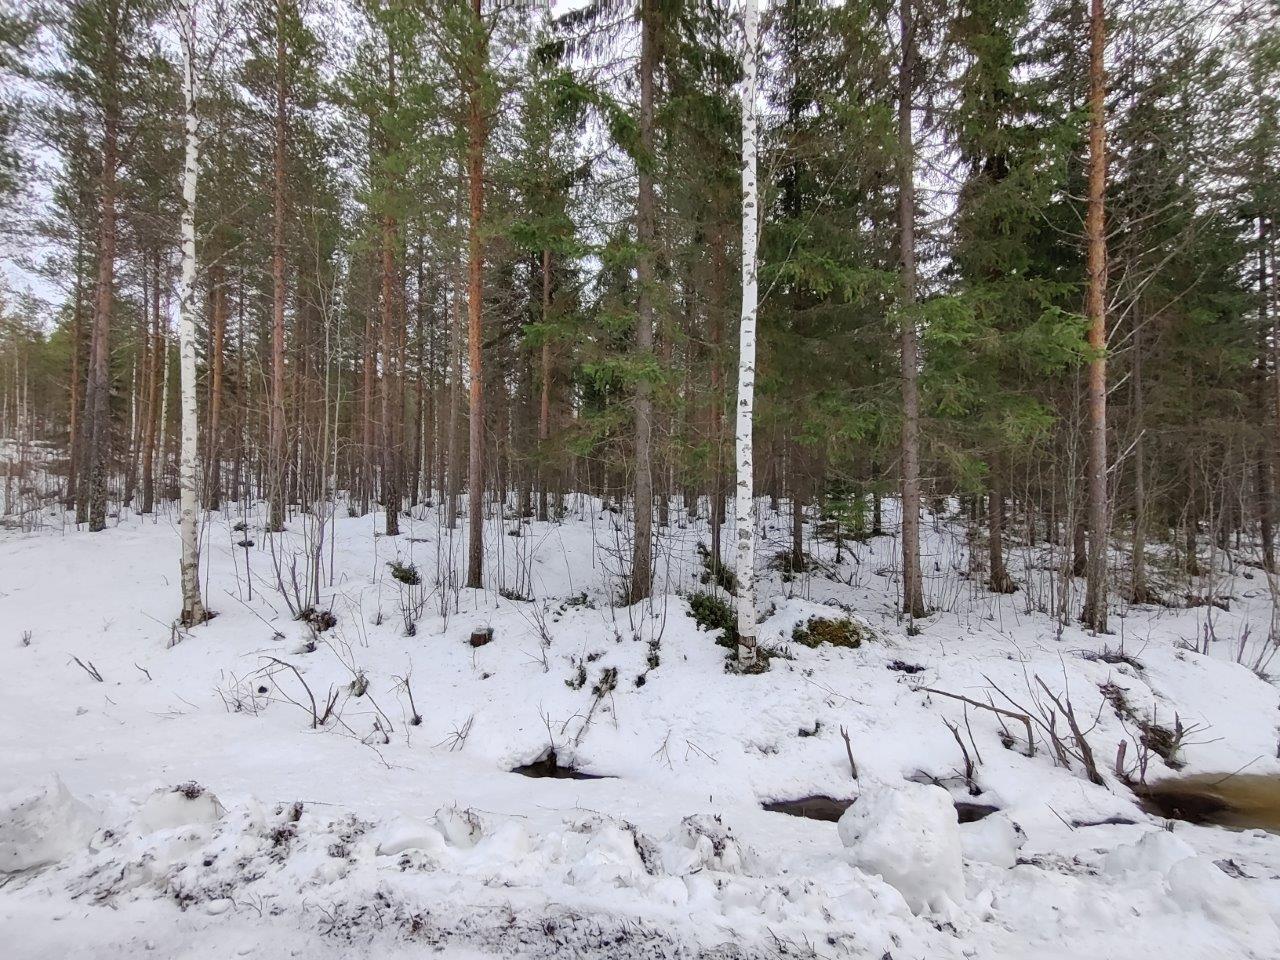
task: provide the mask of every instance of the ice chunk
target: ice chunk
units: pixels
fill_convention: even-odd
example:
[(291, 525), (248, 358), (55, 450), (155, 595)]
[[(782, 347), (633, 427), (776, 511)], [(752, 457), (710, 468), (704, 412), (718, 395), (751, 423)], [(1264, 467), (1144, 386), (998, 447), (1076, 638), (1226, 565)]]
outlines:
[(963, 899), (964, 886), (959, 825), (950, 795), (942, 787), (907, 782), (891, 785), (868, 780), (862, 784), (858, 799), (844, 814), (837, 825), (840, 838), (851, 854), (852, 862), (867, 873), (877, 874), (900, 892), (914, 912), (943, 911)]
[(95, 830), (94, 818), (89, 808), (71, 794), (58, 776), (52, 775), (40, 787), (16, 790), (0, 798), (0, 872), (15, 872), (56, 862), (86, 845)]

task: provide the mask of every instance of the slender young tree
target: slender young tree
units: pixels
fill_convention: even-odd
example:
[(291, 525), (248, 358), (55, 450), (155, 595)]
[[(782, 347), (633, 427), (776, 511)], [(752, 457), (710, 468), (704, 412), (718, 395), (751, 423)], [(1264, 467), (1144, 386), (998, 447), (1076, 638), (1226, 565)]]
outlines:
[(1105, 25), (1103, 0), (1091, 0), (1090, 26), (1088, 195), (1086, 220), (1087, 268), (1086, 314), (1089, 322), (1088, 341), (1092, 353), (1088, 373), (1089, 449), (1088, 463), (1089, 543), (1086, 590), (1082, 614), (1082, 621), (1099, 633), (1107, 629), (1107, 535), (1108, 531), (1106, 326), (1107, 246), (1104, 204), (1106, 188), (1106, 84), (1104, 68)]
[(744, 0), (743, 10), (744, 28), (742, 104), (742, 309), (739, 332), (738, 396), (736, 418), (736, 500), (735, 504), (738, 656), (738, 667), (746, 672), (757, 667), (755, 592), (755, 515), (753, 443), (756, 346), (758, 213), (756, 100), (757, 92), (758, 9), (756, 0)]

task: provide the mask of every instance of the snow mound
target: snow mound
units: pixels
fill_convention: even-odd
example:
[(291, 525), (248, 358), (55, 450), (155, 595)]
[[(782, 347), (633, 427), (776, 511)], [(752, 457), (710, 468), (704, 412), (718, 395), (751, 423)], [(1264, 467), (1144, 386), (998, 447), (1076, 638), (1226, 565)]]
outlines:
[(90, 808), (71, 794), (57, 774), (50, 776), (40, 787), (20, 789), (0, 797), (0, 872), (11, 873), (55, 863), (86, 845), (97, 827)]
[(446, 844), (443, 834), (436, 826), (420, 819), (407, 816), (399, 816), (390, 821), (378, 831), (376, 853), (380, 856), (396, 856), (411, 850), (418, 850), (437, 858), (445, 851)]
[(1011, 868), (1016, 865), (1019, 851), (1026, 840), (1025, 832), (1006, 815), (998, 812), (978, 821), (960, 825), (961, 845), (964, 859), (989, 864), (1003, 868)]
[(1195, 851), (1188, 843), (1166, 830), (1156, 830), (1146, 834), (1134, 842), (1121, 845), (1112, 850), (1103, 861), (1103, 871), (1113, 876), (1133, 872), (1154, 872), (1164, 875), (1179, 861), (1195, 856)]
[(185, 827), (218, 823), (225, 811), (217, 797), (195, 784), (185, 784), (176, 787), (158, 789), (143, 803), (134, 820), (134, 825), (143, 835)]
[(908, 782), (892, 785), (869, 781), (863, 784), (857, 801), (843, 814), (837, 826), (841, 841), (850, 851), (853, 864), (868, 873), (877, 874), (900, 892), (914, 913), (943, 911), (963, 899), (962, 847), (959, 826), (950, 794), (942, 787)]
[(627, 888), (640, 886), (648, 872), (638, 847), (635, 835), (621, 824), (604, 821), (594, 824), (587, 834), (588, 839), (585, 850), (569, 868), (568, 881), (576, 887)]

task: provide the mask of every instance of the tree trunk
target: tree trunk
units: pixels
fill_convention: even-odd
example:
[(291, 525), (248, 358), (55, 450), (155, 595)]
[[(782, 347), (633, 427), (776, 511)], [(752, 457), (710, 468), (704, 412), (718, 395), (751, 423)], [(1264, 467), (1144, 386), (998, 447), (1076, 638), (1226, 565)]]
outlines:
[(77, 509), (77, 523), (86, 521), (87, 516), (81, 516), (79, 508), (84, 502), (78, 491), (78, 483), (81, 471), (82, 450), (81, 389), (82, 376), (80, 363), (81, 355), (83, 300), (83, 232), (78, 229), (75, 259), (75, 282), (71, 330), (68, 417), (69, 464), (64, 506)]
[(222, 480), (221, 463), (222, 456), (221, 439), (221, 421), (223, 401), (224, 361), (226, 318), (226, 299), (222, 270), (216, 266), (211, 266), (209, 271), (210, 279), (210, 302), (209, 331), (210, 340), (209, 363), (209, 392), (208, 433), (206, 440), (206, 480), (205, 501), (209, 509), (216, 511), (221, 508)]
[(552, 381), (551, 347), (547, 327), (549, 321), (551, 298), (551, 252), (549, 248), (543, 248), (541, 260), (541, 317), (543, 325), (543, 340), (540, 353), (540, 389), (538, 431), (539, 449), (539, 467), (538, 520), (544, 521), (548, 520), (548, 477), (550, 470), (547, 460), (550, 429), (550, 412)]
[(738, 665), (743, 671), (757, 668), (755, 592), (755, 500), (754, 495), (753, 418), (756, 346), (758, 206), (757, 179), (756, 109), (758, 12), (756, 0), (745, 0), (742, 105), (742, 307), (739, 335), (739, 359), (736, 426), (736, 501), (735, 505)]
[(361, 368), (360, 461), (360, 475), (359, 482), (362, 513), (367, 513), (372, 492), (373, 424), (373, 400), (374, 384), (377, 374), (377, 356), (375, 338), (375, 294), (371, 269), (369, 284), (369, 297), (366, 305)]
[(1262, 441), (1259, 445), (1257, 468), (1257, 494), (1260, 531), (1262, 541), (1264, 570), (1272, 572), (1276, 569), (1272, 513), (1271, 451), (1269, 442), (1275, 429), (1274, 424), (1267, 428), (1269, 400), (1268, 381), (1268, 336), (1270, 332), (1267, 257), (1269, 224), (1264, 214), (1258, 217), (1259, 255), (1258, 291), (1259, 295), (1258, 354), (1256, 369), (1256, 396), (1258, 423), (1261, 428)]
[(1146, 570), (1145, 541), (1147, 514), (1144, 408), (1144, 401), (1142, 363), (1143, 359), (1142, 330), (1140, 324), (1135, 330), (1133, 347), (1134, 357), (1132, 372), (1133, 419), (1137, 434), (1135, 438), (1133, 451), (1134, 463), (1134, 528), (1131, 558), (1132, 575), (1130, 601), (1136, 604), (1150, 603), (1154, 598), (1148, 586)]
[(155, 277), (151, 292), (151, 369), (146, 407), (146, 429), (144, 435), (142, 471), (142, 513), (149, 514), (154, 511), (155, 491), (154, 477), (160, 380), (164, 373), (163, 365), (166, 358), (166, 347), (161, 324), (160, 301), (160, 255), (156, 253), (153, 260)]
[(724, 237), (718, 223), (713, 234), (711, 293), (708, 321), (711, 356), (711, 392), (709, 408), (711, 441), (711, 488), (709, 520), (712, 544), (711, 554), (714, 569), (719, 570), (723, 565), (722, 532), (726, 511), (725, 479), (723, 465), (724, 430), (723, 309), (725, 302), (725, 276), (727, 272)]
[(637, 256), (637, 324), (634, 355), (641, 370), (635, 386), (634, 505), (633, 555), (628, 601), (634, 604), (649, 597), (652, 589), (652, 523), (653, 519), (652, 434), (652, 385), (646, 372), (654, 346), (653, 263), (655, 240), (655, 202), (652, 170), (654, 143), (654, 75), (656, 63), (657, 23), (658, 12), (655, 0), (640, 0), (641, 44), (639, 64), (640, 106), (639, 128), (640, 152), (636, 216)]
[(116, 104), (112, 101), (105, 116), (100, 191), (100, 210), (97, 284), (85, 397), (85, 413), (87, 476), (86, 506), (89, 531), (96, 532), (106, 529), (107, 476), (110, 453), (110, 330), (113, 307), (116, 236), (116, 210), (119, 121)]
[(395, 267), (396, 226), (394, 218), (388, 213), (382, 219), (381, 267), (382, 283), (382, 351), (383, 359), (381, 399), (381, 480), (382, 498), (385, 514), (385, 534), (392, 537), (399, 534), (400, 489), (398, 463), (399, 438), (396, 397), (398, 389), (396, 312)]
[(285, 329), (285, 300), (286, 294), (284, 241), (285, 219), (286, 129), (287, 86), (286, 67), (286, 43), (284, 33), (284, 0), (276, 0), (275, 98), (274, 137), (272, 272), (273, 298), (271, 352), (270, 458), (269, 481), (270, 508), (268, 530), (278, 532), (284, 530), (284, 485), (286, 465), (284, 377)]
[(1089, 150), (1088, 199), (1086, 221), (1088, 286), (1086, 300), (1086, 312), (1089, 321), (1088, 342), (1093, 355), (1089, 364), (1088, 399), (1090, 428), (1088, 465), (1089, 531), (1089, 562), (1082, 621), (1097, 633), (1107, 630), (1107, 550), (1108, 518), (1106, 402), (1107, 398), (1106, 347), (1107, 336), (1106, 321), (1107, 259), (1104, 204), (1106, 188), (1104, 34), (1105, 29), (1103, 0), (1091, 0), (1090, 41)]
[(185, 152), (182, 185), (181, 240), (181, 272), (178, 308), (181, 396), (180, 506), (182, 623), (189, 626), (204, 622), (206, 615), (199, 588), (198, 517), (198, 428), (195, 318), (193, 313), (196, 272), (195, 210), (199, 169), (199, 139), (196, 112), (196, 30), (193, 0), (180, 0), (179, 17), (184, 53)]
[(1006, 568), (1004, 554), (1004, 490), (1001, 459), (993, 454), (988, 492), (988, 532), (989, 588), (996, 593), (1013, 593), (1016, 587)]
[(461, 308), (462, 294), (461, 268), (460, 263), (455, 271), (451, 311), (450, 336), (451, 367), (449, 389), (448, 418), (448, 440), (445, 461), (448, 502), (446, 520), (449, 529), (455, 529), (457, 525), (459, 489), (460, 485), (460, 457), (461, 427), (460, 423), (462, 399), (461, 390), (463, 341)]
[(919, 522), (920, 504), (919, 479), (919, 416), (917, 343), (914, 312), (916, 289), (914, 150), (912, 115), (915, 61), (915, 26), (911, 0), (900, 0), (901, 56), (899, 79), (898, 144), (899, 214), (901, 272), (901, 387), (903, 410), (901, 438), (901, 460), (903, 611), (910, 618), (923, 617), (925, 613), (920, 556)]
[(468, 336), (468, 356), (470, 369), (468, 511), (469, 526), (467, 587), (477, 589), (482, 587), (484, 505), (484, 435), (483, 316), (482, 312), (484, 251), (481, 231), (484, 212), (484, 155), (487, 132), (482, 95), (482, 74), (487, 69), (488, 41), (482, 17), (482, 0), (473, 0), (475, 43), (468, 84), (468, 137), (467, 160), (469, 184)]

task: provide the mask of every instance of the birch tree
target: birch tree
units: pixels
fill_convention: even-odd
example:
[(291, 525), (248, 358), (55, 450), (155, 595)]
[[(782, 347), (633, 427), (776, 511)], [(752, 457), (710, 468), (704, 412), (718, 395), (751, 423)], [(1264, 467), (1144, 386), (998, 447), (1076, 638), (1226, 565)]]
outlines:
[[(197, 107), (204, 71), (200, 63), (202, 45), (198, 26), (199, 0), (174, 0), (183, 60), (182, 88), (184, 108), (184, 155), (180, 236), (181, 264), (178, 303), (178, 324), (180, 359), (180, 407), (181, 419), (179, 469), (182, 609), (180, 619), (187, 626), (198, 624), (209, 618), (199, 592), (199, 532), (198, 525), (199, 491), (196, 326), (193, 312), (197, 269), (195, 215), (200, 162), (201, 136)], [(210, 47), (207, 64), (217, 47), (216, 40)]]
[(757, 87), (758, 0), (744, 0), (744, 34), (742, 100), (742, 308), (739, 332), (739, 358), (736, 424), (736, 500), (735, 504), (738, 656), (739, 669), (744, 671), (757, 669), (755, 595), (755, 514), (753, 444), (757, 298), (757, 258), (758, 224), (756, 91)]

